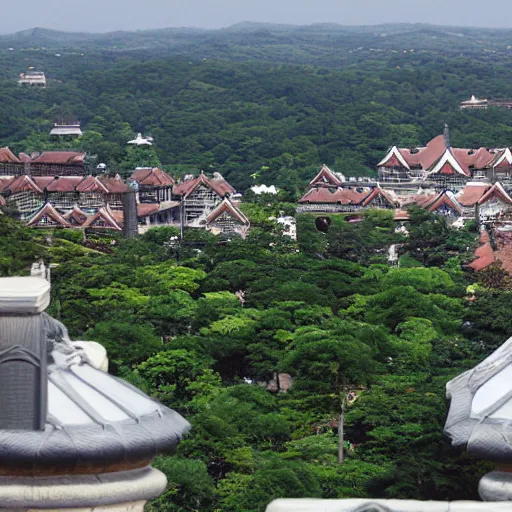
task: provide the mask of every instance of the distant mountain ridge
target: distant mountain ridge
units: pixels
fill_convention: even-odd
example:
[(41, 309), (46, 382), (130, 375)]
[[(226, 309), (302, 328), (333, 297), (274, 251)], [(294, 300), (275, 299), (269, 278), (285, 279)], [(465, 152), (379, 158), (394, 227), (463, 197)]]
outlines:
[(400, 53), (431, 53), (439, 55), (483, 56), (488, 60), (512, 55), (512, 29), (493, 29), (431, 25), (420, 23), (404, 23), (358, 26), (350, 26), (331, 23), (319, 23), (307, 25), (289, 25), (266, 23), (242, 22), (222, 29), (206, 29), (181, 27), (133, 31), (119, 31), (103, 33), (65, 32), (38, 27), (0, 36), (0, 51), (9, 49), (22, 50), (44, 49), (59, 54), (67, 51), (94, 52), (146, 52), (149, 58), (177, 55), (192, 59), (252, 60), (337, 67), (353, 64), (364, 58), (369, 58), (382, 60), (382, 56)]

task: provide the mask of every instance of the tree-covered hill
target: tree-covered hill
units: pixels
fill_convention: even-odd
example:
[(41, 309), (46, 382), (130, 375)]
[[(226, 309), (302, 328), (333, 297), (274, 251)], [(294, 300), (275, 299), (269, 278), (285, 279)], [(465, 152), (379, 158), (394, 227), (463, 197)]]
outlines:
[[(136, 131), (151, 133), (155, 138), (159, 159), (171, 171), (181, 165), (220, 171), (242, 191), (251, 185), (255, 172), (257, 181), (276, 184), (297, 195), (322, 162), (349, 176), (370, 174), (388, 147), (394, 144), (413, 146), (424, 143), (440, 133), (445, 122), (451, 126), (452, 144), (460, 146), (509, 146), (512, 139), (512, 113), (508, 111), (460, 112), (458, 103), (472, 94), (494, 97), (512, 97), (512, 57), (497, 63), (483, 59), (403, 53), (369, 59), (361, 54), (358, 64), (336, 69), (305, 65), (217, 60), (191, 60), (181, 57), (152, 58), (138, 54), (112, 57), (104, 53), (53, 55), (32, 51), (26, 55), (19, 52), (0, 52), (0, 62), (4, 62), (0, 89), (3, 99), (0, 105), (0, 144), (10, 146), (17, 151), (35, 151), (53, 147), (48, 138), (51, 123), (61, 116), (79, 118), (88, 134), (78, 144), (114, 169), (124, 170), (126, 143)], [(16, 72), (30, 64), (48, 72), (49, 86), (46, 90), (21, 89), (16, 86)]]
[[(175, 228), (156, 228), (135, 240), (87, 238), (74, 230), (36, 231), (0, 215), (0, 276), (26, 273), (36, 257), (57, 265), (52, 272), (52, 302), (49, 313), (65, 322), (74, 338), (100, 341), (108, 349), (111, 373), (122, 376), (186, 416), (194, 427), (173, 456), (160, 457), (155, 463), (170, 479), (166, 493), (148, 508), (154, 512), (261, 512), (276, 497), (459, 499), (476, 498), (478, 478), (490, 467), (452, 448), (442, 432), (446, 411), (445, 382), (484, 358), (506, 339), (511, 297), (510, 284), (496, 267), (474, 287), (475, 276), (462, 272), (461, 264), (469, 260), (478, 235), (473, 225), (462, 231), (451, 230), (443, 220), (423, 211), (412, 211), (408, 238), (396, 232), (391, 212), (368, 211), (360, 223), (348, 223), (341, 217), (334, 218), (327, 234), (315, 232), (314, 221), (307, 214), (299, 219), (299, 244), (283, 237), (268, 218), (286, 205), (244, 204), (254, 227), (246, 240), (234, 239), (227, 245), (203, 230), (186, 230), (183, 244), (168, 244)], [(345, 420), (344, 465), (337, 460), (338, 420), (342, 403), (350, 394)], [(290, 374), (294, 386), (284, 394), (265, 390), (277, 371)], [(401, 243), (401, 268), (390, 267), (385, 256), (390, 243)]]

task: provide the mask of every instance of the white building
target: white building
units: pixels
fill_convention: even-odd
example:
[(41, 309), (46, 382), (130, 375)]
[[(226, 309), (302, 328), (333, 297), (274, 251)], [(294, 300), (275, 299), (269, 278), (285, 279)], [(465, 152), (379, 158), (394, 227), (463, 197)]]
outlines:
[(21, 73), (18, 81), (18, 85), (23, 86), (33, 86), (45, 88), (46, 86), (46, 77), (44, 72), (30, 70), (25, 73)]

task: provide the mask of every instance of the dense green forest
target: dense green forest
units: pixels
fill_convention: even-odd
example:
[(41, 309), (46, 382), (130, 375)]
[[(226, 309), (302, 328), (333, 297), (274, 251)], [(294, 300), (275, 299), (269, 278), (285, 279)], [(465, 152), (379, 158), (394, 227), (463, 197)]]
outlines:
[[(169, 490), (150, 507), (156, 511), (262, 512), (274, 497), (375, 497), (433, 499), (475, 499), (478, 479), (489, 466), (451, 448), (442, 433), (446, 410), (444, 383), (481, 360), (508, 337), (511, 288), (498, 267), (479, 274), (478, 282), (461, 268), (470, 258), (476, 239), (475, 225), (458, 232), (423, 210), (412, 210), (408, 238), (397, 232), (390, 212), (366, 211), (363, 222), (352, 224), (336, 217), (325, 235), (315, 230), (313, 217), (300, 216), (298, 243), (283, 237), (268, 218), (284, 205), (245, 203), (254, 226), (247, 240), (233, 240), (227, 245), (202, 230), (186, 230), (183, 244), (169, 243), (175, 228), (157, 228), (134, 240), (89, 237), (85, 243), (80, 232), (64, 230), (49, 234), (25, 228), (4, 216), (0, 217), (0, 275), (21, 274), (38, 257), (59, 265), (52, 273), (53, 299), (50, 313), (64, 322), (75, 338), (98, 340), (108, 349), (111, 373), (122, 376), (186, 416), (194, 426), (174, 456), (160, 456), (155, 465), (169, 476)], [(345, 464), (337, 463), (337, 419), (349, 391), (353, 393), (345, 409)], [(278, 371), (291, 374), (293, 389), (279, 393), (264, 389)], [(387, 248), (391, 242), (403, 244), (400, 269), (387, 264)], [(240, 302), (237, 291), (244, 291), (245, 303)]]
[[(220, 171), (242, 192), (255, 182), (279, 185), (295, 197), (323, 162), (348, 176), (369, 175), (390, 145), (412, 146), (424, 143), (440, 133), (445, 123), (449, 123), (454, 146), (507, 146), (512, 138), (512, 113), (508, 111), (460, 112), (458, 102), (475, 94), (484, 97), (512, 97), (512, 56), (506, 45), (512, 42), (512, 33), (501, 31), (452, 30), (421, 26), (385, 26), (366, 31), (333, 26), (316, 26), (300, 28), (244, 25), (223, 31), (170, 31), (100, 36), (61, 34), (37, 29), (4, 39), (0, 47), (0, 144), (11, 146), (15, 151), (34, 151), (64, 146), (47, 138), (52, 122), (65, 116), (80, 119), (87, 133), (73, 146), (90, 152), (92, 163), (105, 162), (114, 170), (128, 173), (135, 162), (127, 153), (126, 143), (138, 131), (155, 136), (158, 162), (175, 175), (198, 168)], [(45, 70), (50, 83), (46, 90), (21, 89), (16, 86), (16, 75), (30, 66)], [(161, 40), (188, 40), (186, 44), (158, 45)], [(116, 36), (129, 42), (115, 46)], [(147, 42), (137, 49), (137, 43), (142, 37)], [(464, 41), (462, 49), (455, 41)]]
[[(477, 496), (477, 483), (488, 465), (452, 449), (442, 433), (446, 411), (445, 382), (480, 361), (509, 337), (512, 280), (498, 265), (476, 275), (462, 270), (471, 259), (477, 238), (476, 225), (458, 231), (425, 211), (412, 209), (408, 237), (396, 232), (391, 212), (368, 211), (358, 224), (334, 216), (326, 234), (317, 231), (313, 216), (298, 216), (298, 242), (282, 236), (272, 220), (279, 212), (294, 213), (294, 201), (323, 162), (349, 176), (368, 175), (390, 145), (412, 146), (425, 143), (449, 123), (453, 146), (511, 146), (512, 111), (460, 112), (458, 102), (471, 96), (512, 98), (512, 32), (410, 25), (352, 28), (324, 25), (297, 27), (242, 24), (219, 32), (182, 29), (101, 35), (67, 34), (38, 29), (0, 38), (0, 143), (18, 152), (73, 148), (87, 151), (91, 171), (100, 162), (126, 175), (137, 165), (159, 165), (177, 177), (190, 170), (219, 171), (242, 192), (255, 183), (275, 184), (285, 190), (279, 199), (246, 197), (242, 206), (253, 227), (246, 240), (223, 241), (202, 230), (186, 230), (184, 240), (176, 243), (174, 227), (154, 229), (136, 239), (84, 237), (80, 231), (57, 230), (52, 234), (26, 228), (0, 214), (0, 275), (23, 275), (37, 257), (54, 264), (51, 314), (65, 323), (74, 338), (100, 341), (108, 349), (111, 372), (128, 380), (189, 418), (194, 428), (173, 456), (162, 456), (155, 462), (171, 482), (165, 494), (150, 506), (153, 511), (260, 512), (276, 497), (371, 497), (433, 499), (471, 499)], [(51, 123), (62, 118), (78, 118), (85, 135), (69, 142), (49, 140)], [(18, 88), (16, 78), (30, 66), (46, 71), (49, 81), (45, 90)], [(137, 132), (153, 135), (156, 144), (150, 151), (135, 150), (125, 144)], [(344, 463), (338, 464), (338, 417), (346, 401)], [(278, 372), (290, 374), (294, 386), (287, 392), (266, 389)], [(400, 267), (390, 267), (386, 254), (391, 244), (400, 244)]]

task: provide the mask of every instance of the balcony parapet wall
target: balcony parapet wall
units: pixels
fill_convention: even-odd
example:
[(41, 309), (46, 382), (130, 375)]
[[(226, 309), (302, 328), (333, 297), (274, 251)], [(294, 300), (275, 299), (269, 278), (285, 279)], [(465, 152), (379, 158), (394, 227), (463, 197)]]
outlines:
[(467, 501), (442, 502), (436, 501), (390, 500), (348, 499), (342, 500), (299, 499), (280, 499), (273, 502), (267, 507), (266, 512), (390, 512), (475, 512), (512, 511), (511, 502), (489, 502)]

